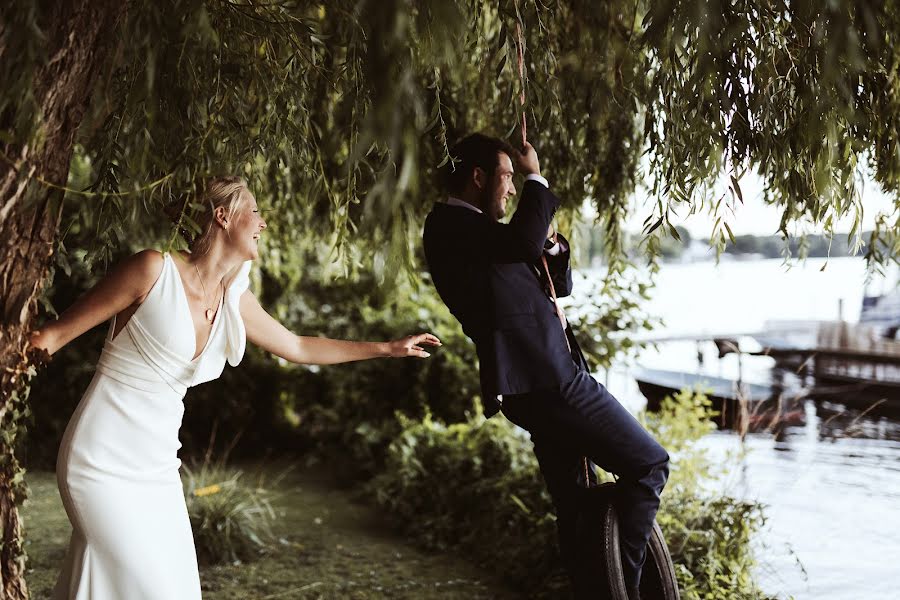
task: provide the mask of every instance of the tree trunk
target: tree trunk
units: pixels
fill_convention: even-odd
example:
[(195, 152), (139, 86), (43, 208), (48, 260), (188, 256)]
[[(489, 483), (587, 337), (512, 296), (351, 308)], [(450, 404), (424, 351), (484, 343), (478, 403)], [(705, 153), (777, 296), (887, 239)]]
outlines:
[[(27, 338), (58, 230), (62, 190), (67, 180), (75, 135), (89, 104), (98, 77), (108, 66), (119, 23), (125, 12), (125, 3), (120, 0), (60, 0), (41, 4), (46, 8), (40, 25), (46, 36), (47, 62), (35, 69), (32, 88), (39, 112), (31, 117), (40, 123), (39, 132), (31, 141), (21, 140), (0, 146), (4, 155), (0, 164), (0, 599), (23, 600), (28, 596), (24, 575), (25, 558), (21, 540), (22, 529), (17, 506), (25, 497), (21, 471), (14, 455), (16, 437), (26, 410), (27, 384), (35, 366), (34, 354), (26, 353)], [(0, 130), (10, 131), (13, 120), (23, 118), (15, 109), (0, 116)], [(0, 61), (15, 61), (18, 57), (10, 56), (0, 42)], [(0, 41), (6, 27), (0, 21)]]

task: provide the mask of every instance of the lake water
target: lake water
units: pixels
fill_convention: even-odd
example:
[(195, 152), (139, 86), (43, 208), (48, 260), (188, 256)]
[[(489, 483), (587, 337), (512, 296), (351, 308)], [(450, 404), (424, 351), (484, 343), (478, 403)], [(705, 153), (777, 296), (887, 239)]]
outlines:
[[(702, 440), (715, 456), (724, 457), (734, 450), (741, 450), (717, 484), (733, 495), (765, 503), (768, 523), (756, 541), (760, 560), (759, 579), (767, 592), (800, 600), (839, 600), (900, 597), (900, 441), (900, 425), (884, 417), (859, 416), (858, 412), (844, 411), (838, 396), (833, 403), (804, 401), (805, 424), (778, 433), (750, 433), (742, 443), (737, 433), (717, 432)], [(865, 264), (860, 258), (831, 259), (823, 272), (823, 259), (812, 259), (787, 271), (780, 260), (712, 263), (663, 264), (648, 309), (665, 320), (665, 326), (654, 332), (660, 336), (740, 334), (761, 330), (766, 319), (838, 319), (840, 309), (845, 320), (858, 321), (865, 282)], [(636, 362), (645, 367), (699, 372), (698, 349), (704, 356), (702, 372), (736, 379), (739, 366), (735, 354), (719, 360), (712, 342), (670, 341), (643, 352)], [(607, 379), (609, 389), (631, 408), (638, 408), (645, 402), (633, 380), (633, 365), (619, 365), (599, 377)], [(744, 381), (768, 382), (774, 361), (765, 357), (743, 357), (742, 372)], [(741, 346), (753, 348), (753, 338), (740, 337)], [(587, 278), (601, 276), (603, 272), (589, 272)], [(588, 286), (576, 284), (575, 295)]]

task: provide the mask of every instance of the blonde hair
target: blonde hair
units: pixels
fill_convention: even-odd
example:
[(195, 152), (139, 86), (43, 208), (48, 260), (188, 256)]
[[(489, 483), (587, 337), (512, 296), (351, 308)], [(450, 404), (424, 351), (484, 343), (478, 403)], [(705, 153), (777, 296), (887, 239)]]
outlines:
[(194, 220), (200, 228), (200, 233), (188, 232), (185, 227), (181, 227), (181, 232), (185, 237), (192, 255), (201, 256), (208, 252), (214, 238), (216, 227), (216, 222), (214, 217), (216, 209), (224, 208), (226, 215), (226, 219), (230, 221), (243, 207), (245, 203), (249, 201), (251, 194), (246, 182), (243, 178), (235, 176), (219, 176), (208, 181), (200, 197), (201, 208), (199, 214), (194, 215)]

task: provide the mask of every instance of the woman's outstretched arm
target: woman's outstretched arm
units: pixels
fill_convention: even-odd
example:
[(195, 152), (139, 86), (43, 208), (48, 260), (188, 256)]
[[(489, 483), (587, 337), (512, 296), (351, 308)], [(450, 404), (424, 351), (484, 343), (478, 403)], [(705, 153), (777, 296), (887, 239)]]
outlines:
[(423, 346), (427, 345), (436, 346), (442, 345), (437, 337), (429, 333), (408, 336), (397, 340), (385, 342), (368, 342), (348, 341), (296, 335), (283, 326), (263, 309), (256, 298), (249, 290), (241, 296), (240, 309), (246, 331), (248, 341), (288, 361), (299, 364), (315, 364), (320, 365), (341, 363), (381, 357), (416, 357), (425, 358), (429, 356)]
[(95, 286), (83, 295), (56, 320), (48, 323), (31, 333), (30, 342), (32, 346), (46, 350), (51, 355), (75, 338), (134, 304), (140, 304), (155, 282), (161, 271), (162, 255), (156, 250), (144, 250), (122, 261)]

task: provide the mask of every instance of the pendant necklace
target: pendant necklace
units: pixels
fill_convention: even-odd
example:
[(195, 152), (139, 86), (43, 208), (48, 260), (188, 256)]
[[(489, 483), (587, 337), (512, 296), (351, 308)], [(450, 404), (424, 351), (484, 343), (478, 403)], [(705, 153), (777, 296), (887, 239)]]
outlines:
[[(214, 315), (214, 311), (213, 307), (209, 307), (205, 309), (204, 314), (207, 321), (211, 323), (213, 322)], [(196, 264), (194, 264), (204, 295), (204, 305), (206, 302), (207, 292), (198, 268)]]

